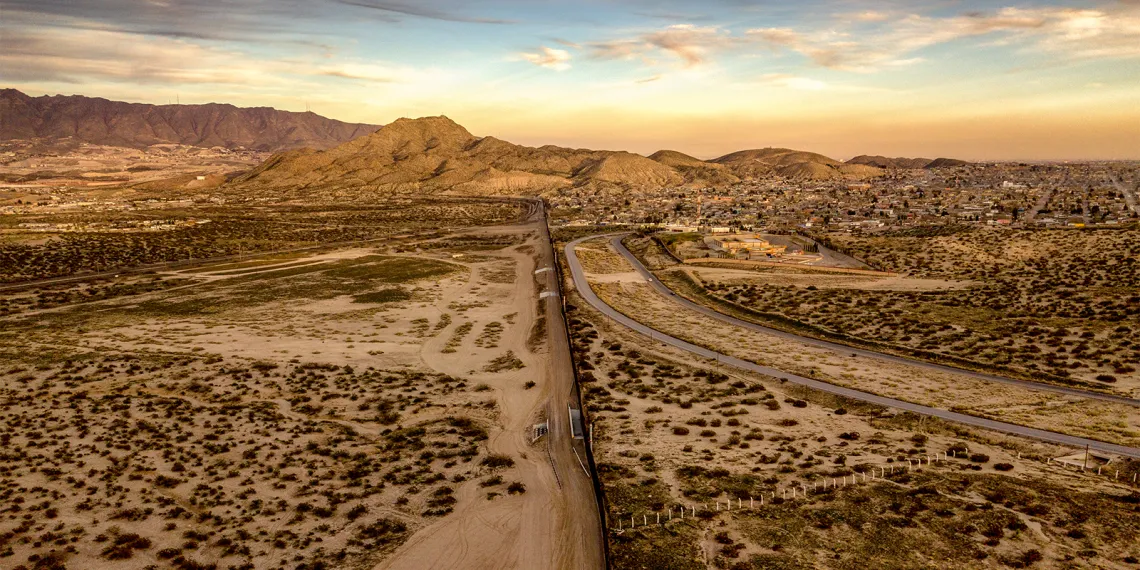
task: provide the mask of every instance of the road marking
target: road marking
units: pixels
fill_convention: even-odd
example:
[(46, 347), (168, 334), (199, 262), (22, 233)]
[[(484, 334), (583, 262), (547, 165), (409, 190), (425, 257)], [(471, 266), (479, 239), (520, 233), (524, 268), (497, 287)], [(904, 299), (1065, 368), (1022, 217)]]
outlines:
[(540, 299), (544, 299), (552, 297), (558, 297), (558, 293), (553, 291), (545, 291), (540, 294)]

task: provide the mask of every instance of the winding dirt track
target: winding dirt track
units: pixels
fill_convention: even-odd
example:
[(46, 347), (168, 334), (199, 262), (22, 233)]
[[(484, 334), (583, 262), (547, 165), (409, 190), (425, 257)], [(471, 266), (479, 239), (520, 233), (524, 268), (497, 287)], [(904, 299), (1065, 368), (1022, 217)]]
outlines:
[[(653, 339), (702, 357), (715, 360), (719, 363), (754, 372), (787, 380), (817, 390), (857, 400), (1001, 432), (1074, 447), (1087, 447), (1098, 451), (1136, 458), (1140, 458), (1140, 448), (1119, 445), (987, 419), (885, 397), (800, 376), (719, 353), (665, 334), (624, 315), (601, 300), (591, 289), (583, 268), (575, 253), (575, 246), (595, 235), (568, 243), (564, 249), (576, 290), (587, 303), (613, 320)], [(770, 329), (722, 314), (677, 296), (660, 284), (644, 266), (621, 244), (619, 235), (612, 242), (616, 250), (628, 260), (657, 291), (687, 309), (697, 311), (729, 324), (772, 334)], [(814, 344), (824, 342), (813, 339), (803, 339), (778, 330), (774, 332)], [(845, 352), (854, 351), (849, 347), (828, 343)], [(872, 357), (880, 358), (890, 356), (868, 353)], [(949, 368), (951, 372), (962, 374), (967, 372)], [(1080, 393), (1086, 398), (1092, 394)]]

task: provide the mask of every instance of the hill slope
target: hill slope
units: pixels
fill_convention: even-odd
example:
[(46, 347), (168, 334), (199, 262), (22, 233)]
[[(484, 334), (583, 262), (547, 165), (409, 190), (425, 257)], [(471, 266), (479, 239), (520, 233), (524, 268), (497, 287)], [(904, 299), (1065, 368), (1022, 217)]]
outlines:
[(893, 158), (881, 156), (861, 155), (846, 161), (846, 164), (871, 166), (884, 169), (922, 169), (932, 162), (932, 159), (922, 158)]
[(377, 130), (378, 126), (340, 122), (311, 113), (295, 113), (266, 108), (240, 108), (226, 104), (184, 105), (154, 105), (119, 102), (81, 96), (52, 96), (32, 97), (13, 89), (2, 89), (0, 93), (0, 140), (23, 139), (70, 139), (93, 144), (141, 148), (158, 143), (175, 143), (192, 146), (238, 148), (265, 151), (276, 151), (302, 147), (329, 148)]
[(710, 161), (725, 166), (738, 177), (744, 179), (773, 174), (800, 180), (826, 180), (846, 177), (862, 178), (882, 175), (881, 169), (866, 166), (855, 168), (820, 154), (781, 148), (767, 148), (738, 151)]
[(883, 169), (926, 169), (969, 165), (970, 163), (958, 159), (942, 158), (937, 159), (917, 158), (892, 158), (881, 156), (861, 155), (848, 160), (845, 164), (877, 167)]
[(517, 145), (491, 137), (478, 138), (445, 116), (417, 119), (400, 119), (372, 134), (323, 152), (306, 149), (278, 154), (254, 170), (234, 181), (239, 188), (287, 190), (362, 188), (379, 192), (443, 192), (463, 194), (501, 194), (540, 193), (573, 186), (590, 186), (596, 189), (612, 189), (683, 184), (684, 179), (676, 170), (642, 156), (624, 152), (596, 151), (548, 146), (536, 148)]
[(473, 195), (543, 194), (576, 188), (605, 192), (636, 188), (655, 188), (688, 185), (723, 185), (769, 173), (807, 181), (878, 176), (883, 172), (878, 168), (842, 163), (818, 154), (784, 149), (745, 150), (708, 162), (673, 151), (659, 151), (648, 158), (627, 152), (561, 148), (556, 146), (524, 147), (492, 137), (477, 137), (447, 117), (429, 117), (417, 119), (400, 119), (368, 135), (323, 152), (306, 149), (277, 154), (256, 169), (236, 179), (231, 187), (242, 192), (347, 195), (354, 192), (379, 193), (443, 193)]
[(675, 169), (690, 183), (711, 186), (731, 184), (739, 182), (739, 178), (730, 172), (728, 168), (723, 165), (704, 161), (676, 151), (666, 150), (661, 150), (649, 156), (650, 159)]

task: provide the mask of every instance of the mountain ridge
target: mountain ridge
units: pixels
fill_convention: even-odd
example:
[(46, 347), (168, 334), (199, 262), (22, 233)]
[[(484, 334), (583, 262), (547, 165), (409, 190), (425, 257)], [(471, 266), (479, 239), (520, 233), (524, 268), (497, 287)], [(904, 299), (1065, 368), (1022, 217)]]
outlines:
[(946, 158), (931, 159), (923, 158), (888, 157), (875, 155), (860, 155), (847, 160), (845, 164), (870, 166), (885, 169), (926, 169), (969, 165), (970, 163), (962, 160)]
[(401, 118), (371, 134), (327, 150), (301, 149), (277, 154), (258, 167), (234, 180), (233, 186), (244, 191), (300, 191), (358, 189), (387, 193), (426, 192), (468, 194), (545, 193), (581, 188), (604, 192), (643, 187), (723, 185), (771, 174), (802, 180), (826, 180), (875, 177), (884, 171), (869, 166), (845, 164), (820, 154), (788, 149), (762, 149), (739, 151), (708, 162), (674, 151), (660, 151), (648, 157), (628, 152), (564, 148), (551, 145), (532, 147), (518, 145), (490, 136), (478, 137), (445, 116), (414, 119)]
[(138, 148), (171, 143), (199, 147), (223, 147), (234, 150), (278, 151), (304, 147), (329, 148), (375, 131), (380, 126), (337, 121), (310, 112), (298, 113), (263, 107), (244, 108), (224, 103), (212, 103), (197, 105), (159, 105), (123, 102), (79, 95), (48, 95), (33, 97), (14, 89), (0, 89), (0, 140), (26, 139), (73, 140), (92, 144)]

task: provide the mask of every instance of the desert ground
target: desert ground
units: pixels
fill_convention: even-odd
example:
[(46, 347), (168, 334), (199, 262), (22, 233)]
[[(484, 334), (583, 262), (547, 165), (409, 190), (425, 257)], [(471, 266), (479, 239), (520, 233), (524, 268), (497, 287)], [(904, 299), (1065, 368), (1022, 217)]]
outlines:
[[(797, 374), (911, 402), (1034, 427), (1133, 446), (1140, 444), (1140, 410), (1133, 406), (1031, 390), (1015, 386), (998, 385), (960, 375), (921, 369), (903, 364), (853, 357), (847, 353), (810, 345), (725, 324), (694, 312), (683, 310), (651, 289), (616, 252), (596, 249), (595, 257), (605, 255), (611, 272), (591, 277), (595, 292), (611, 306), (665, 333), (734, 356)], [(604, 247), (608, 237), (584, 242), (588, 249)], [(586, 269), (603, 265), (595, 259)], [(983, 401), (976, 396), (982, 393), (987, 395)]]
[[(1139, 555), (1131, 528), (1137, 525), (1139, 493), (1115, 479), (1061, 466), (1050, 459), (1071, 453), (1058, 447), (1003, 436), (811, 392), (771, 378), (725, 369), (612, 324), (572, 295), (570, 316), (575, 352), (595, 428), (595, 451), (605, 488), (614, 568), (844, 568), (1133, 567)], [(795, 346), (741, 336), (728, 343), (716, 339), (733, 336), (722, 324), (703, 322), (661, 304), (601, 238), (581, 245), (590, 253), (582, 260), (594, 288), (611, 305), (637, 311), (637, 319), (676, 336), (749, 358), (876, 391), (895, 389), (900, 396), (939, 398), (944, 402), (982, 390), (996, 396), (991, 407), (997, 416), (1024, 409), (1025, 418), (1071, 428), (1087, 422), (1077, 402), (1052, 401), (1037, 394), (1007, 393), (984, 386), (958, 386), (950, 379), (922, 376), (917, 383), (912, 371), (884, 369)], [(1125, 480), (1140, 469), (1140, 463), (1116, 460), (1111, 469), (1124, 469)], [(913, 468), (916, 459), (949, 452), (950, 458)], [(1069, 420), (1046, 420), (1045, 409)]]
[(115, 204), (116, 210), (124, 200), (157, 200), (166, 201), (198, 198), (207, 201), (202, 194), (221, 185), (228, 175), (249, 169), (270, 156), (265, 152), (228, 150), (224, 148), (203, 148), (174, 144), (157, 144), (140, 149), (82, 143), (74, 140), (60, 142), (9, 140), (0, 142), (0, 207), (22, 212), (67, 211), (90, 210), (93, 204)]
[(903, 230), (865, 237), (838, 233), (821, 236), (826, 243), (900, 277), (879, 279), (838, 275), (824, 271), (790, 272), (766, 267), (746, 273), (703, 268), (682, 270), (715, 297), (777, 319), (789, 319), (820, 334), (872, 340), (933, 358), (951, 358), (1046, 382), (1089, 385), (1127, 395), (1140, 394), (1140, 346), (1133, 341), (1139, 326), (1137, 230), (1122, 228), (1092, 231), (991, 229), (951, 226), (938, 228)]
[[(464, 219), (417, 225), (439, 213), (433, 203), (426, 212), (404, 207), (400, 230), (356, 233), (343, 221), (325, 230), (361, 243), (98, 278), (98, 283), (64, 283), (6, 291), (0, 330), (3, 461), (0, 465), (0, 568), (532, 568), (563, 555), (567, 506), (546, 448), (548, 437), (533, 441), (533, 426), (547, 419), (549, 347), (534, 274), (538, 260), (538, 234), (532, 226), (453, 227)], [(126, 251), (150, 251), (103, 237), (93, 250), (81, 248), (83, 235), (45, 276), (106, 269)], [(466, 213), (494, 223), (502, 219), (501, 205), (464, 206)], [(307, 244), (307, 240), (266, 230), (278, 239), (258, 246), (273, 249)], [(22, 244), (8, 250), (17, 259), (35, 259), (42, 246)], [(193, 244), (195, 236), (168, 234), (160, 239)], [(14, 268), (25, 276), (33, 260)], [(144, 243), (154, 235), (133, 235)]]

